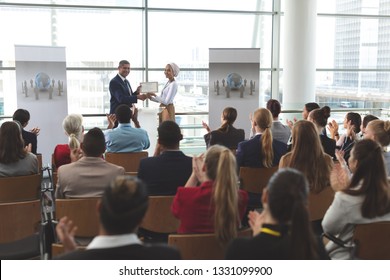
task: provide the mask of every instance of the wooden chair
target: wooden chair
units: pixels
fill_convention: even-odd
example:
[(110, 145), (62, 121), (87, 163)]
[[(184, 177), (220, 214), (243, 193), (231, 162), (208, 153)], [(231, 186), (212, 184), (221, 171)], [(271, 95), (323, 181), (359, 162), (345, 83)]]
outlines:
[(24, 259), (39, 258), (40, 254), (39, 229), (41, 218), (41, 205), (40, 200), (33, 200), (31, 201), (4, 203), (0, 203), (0, 219), (1, 223), (0, 230), (0, 259)]
[(248, 192), (261, 194), (263, 190), (267, 185), (269, 180), (274, 173), (278, 170), (277, 165), (276, 167), (266, 168), (241, 167), (240, 166), (239, 176), (241, 184), (241, 188)]
[(174, 197), (175, 196), (149, 196), (149, 206), (147, 211), (140, 226), (140, 228), (153, 232), (160, 233), (175, 233), (179, 225), (180, 221), (174, 217), (171, 211), (171, 207)]
[(374, 223), (364, 224), (359, 224), (355, 226), (354, 234), (353, 239), (355, 246), (355, 257), (359, 259), (372, 260), (378, 259), (385, 260), (390, 260), (390, 222), (378, 222)]
[(40, 198), (41, 181), (41, 173), (37, 174), (29, 175), (25, 176), (5, 177), (0, 177), (0, 203), (7, 202), (26, 201), (31, 200), (35, 200)]
[(105, 157), (106, 161), (117, 165), (120, 166), (124, 167), (126, 172), (138, 172), (139, 165), (140, 159), (148, 157), (148, 152), (146, 151), (140, 151), (142, 152), (121, 153), (112, 153), (106, 152)]
[(42, 154), (36, 154), (36, 155), (38, 162), (38, 169), (41, 174), (42, 171), (43, 163)]
[(27, 237), (27, 236), (38, 232), (39, 226), (41, 219), (41, 207), (40, 200), (33, 200), (31, 201), (18, 202), (4, 203), (0, 203), (0, 218), (1, 222), (0, 233), (0, 243), (5, 243), (13, 241)]
[(390, 220), (385, 222), (377, 222), (365, 224), (356, 224), (355, 227), (352, 239), (352, 242), (347, 243), (333, 235), (325, 232), (322, 236), (326, 238), (324, 242), (328, 241), (326, 239), (333, 241), (337, 245), (341, 247), (346, 248), (350, 251), (352, 259), (373, 260), (390, 260)]
[(310, 218), (311, 221), (314, 221), (321, 220), (324, 216), (327, 210), (331, 204), (334, 198), (335, 193), (334, 193), (333, 189), (329, 186), (318, 194), (310, 192), (309, 194), (308, 201), (308, 206)]
[[(177, 248), (180, 252), (183, 260), (219, 260), (224, 259), (225, 252), (225, 248), (219, 244), (216, 238), (215, 234), (209, 233), (211, 234), (170, 234), (168, 238), (168, 244)], [(239, 231), (238, 236), (241, 237), (252, 237), (252, 230), (249, 228)]]
[[(66, 215), (78, 228), (75, 236), (77, 241), (83, 246), (87, 245), (91, 239), (99, 234), (99, 220), (97, 212), (97, 203), (101, 198), (81, 198), (79, 199), (56, 199), (56, 216), (57, 220), (58, 220)], [(64, 252), (62, 244), (57, 244), (52, 247), (52, 256), (58, 255)]]

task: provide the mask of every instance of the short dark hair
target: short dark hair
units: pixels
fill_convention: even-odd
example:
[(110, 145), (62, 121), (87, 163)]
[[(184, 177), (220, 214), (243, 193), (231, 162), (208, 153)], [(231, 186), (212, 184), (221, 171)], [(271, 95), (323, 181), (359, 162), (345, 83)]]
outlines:
[(130, 176), (117, 176), (112, 182), (110, 187), (107, 187), (104, 192), (102, 197), (100, 211), (100, 221), (105, 230), (110, 234), (122, 234), (131, 233), (135, 231), (137, 227), (141, 222), (148, 208), (148, 195), (145, 183), (136, 177)]
[(118, 67), (120, 67), (124, 65), (129, 64), (130, 66), (130, 62), (126, 60), (121, 60), (119, 63)]
[(310, 102), (305, 104), (305, 109), (306, 107), (307, 112), (311, 112), (312, 110), (320, 108), (320, 106), (315, 102)]
[(158, 128), (158, 135), (159, 143), (164, 146), (168, 148), (176, 148), (179, 144), (180, 140), (184, 139), (183, 138), (180, 128), (177, 124), (177, 123), (173, 121), (168, 120), (163, 122), (162, 122)]
[(266, 107), (272, 114), (273, 118), (274, 118), (278, 117), (281, 111), (281, 105), (279, 101), (275, 99), (271, 99), (267, 101)]
[(82, 145), (82, 149), (86, 155), (86, 156), (95, 157), (99, 157), (104, 153), (106, 148), (105, 143), (105, 137), (101, 129), (96, 127), (91, 129), (84, 135), (84, 137)]
[(363, 128), (366, 128), (368, 123), (373, 120), (375, 120), (379, 119), (379, 118), (373, 115), (369, 114), (367, 115), (363, 118), (362, 124)]
[(14, 112), (13, 116), (13, 120), (16, 121), (17, 121), (23, 126), (25, 126), (30, 119), (30, 115), (29, 111), (28, 111), (24, 109), (18, 109)]
[(131, 118), (132, 116), (132, 112), (131, 108), (127, 105), (125, 104), (121, 104), (116, 108), (115, 113), (117, 119), (119, 123), (130, 123)]

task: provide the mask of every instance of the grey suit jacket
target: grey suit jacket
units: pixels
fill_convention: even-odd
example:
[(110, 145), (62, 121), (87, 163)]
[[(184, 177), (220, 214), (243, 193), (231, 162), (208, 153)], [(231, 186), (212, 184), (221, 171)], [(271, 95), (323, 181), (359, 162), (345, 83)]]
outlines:
[(277, 140), (286, 144), (287, 144), (291, 134), (291, 131), (289, 127), (285, 125), (284, 125), (279, 121), (273, 121), (272, 127), (271, 128), (273, 139)]
[(111, 180), (117, 176), (126, 174), (124, 168), (107, 162), (104, 159), (96, 157), (84, 157), (76, 162), (60, 166), (58, 170), (58, 179), (55, 197), (58, 198), (73, 198), (94, 197), (98, 197), (102, 195), (105, 188), (110, 185)]

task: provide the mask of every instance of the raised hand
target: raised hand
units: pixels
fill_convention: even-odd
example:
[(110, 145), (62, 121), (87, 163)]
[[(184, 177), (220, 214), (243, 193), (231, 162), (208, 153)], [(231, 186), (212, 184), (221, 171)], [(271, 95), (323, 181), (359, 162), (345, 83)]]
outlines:
[(345, 164), (339, 163), (341, 164), (336, 164), (334, 165), (330, 175), (330, 181), (332, 189), (336, 192), (341, 191), (347, 188), (350, 182), (350, 173), (348, 168)]
[(264, 212), (262, 213), (261, 214), (256, 211), (250, 211), (248, 215), (248, 222), (253, 232), (253, 234), (254, 236), (260, 233), (262, 226), (264, 222), (265, 217), (265, 213)]
[(207, 123), (206, 124), (203, 120), (202, 123), (203, 129), (204, 127), (207, 131), (208, 132), (212, 131), (211, 130)]
[(40, 132), (40, 128), (36, 127), (33, 128), (29, 131), (31, 132), (38, 136)]
[(56, 230), (57, 236), (63, 245), (64, 247), (65, 252), (67, 252), (74, 251), (77, 247), (74, 237), (78, 227), (73, 224), (73, 221), (69, 220), (66, 216), (63, 216), (59, 221), (56, 227)]

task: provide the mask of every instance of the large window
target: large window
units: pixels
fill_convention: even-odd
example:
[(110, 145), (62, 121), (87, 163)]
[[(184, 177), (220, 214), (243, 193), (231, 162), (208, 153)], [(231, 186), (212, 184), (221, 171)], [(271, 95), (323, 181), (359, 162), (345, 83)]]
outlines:
[[(81, 113), (106, 113), (109, 107), (108, 82), (115, 75), (118, 60), (129, 59), (132, 67), (130, 79), (132, 86), (146, 80), (159, 82), (162, 87), (166, 80), (162, 71), (166, 63), (172, 61), (177, 63), (182, 69), (179, 79), (180, 86), (177, 101), (177, 112), (207, 111), (208, 82), (208, 48), (261, 48), (261, 57), (259, 73), (261, 106), (271, 97), (280, 98), (283, 86), (283, 23), (284, 2), (294, 0), (248, 0), (240, 2), (233, 0), (220, 1), (198, 0), (187, 1), (177, 0), (68, 0), (21, 1), (0, 1), (0, 35), (2, 39), (0, 46), (0, 112), (10, 115), (16, 107), (14, 45), (45, 45), (66, 47), (69, 111)], [(316, 80), (317, 101), (341, 108), (347, 104), (358, 107), (390, 107), (390, 0), (317, 0), (317, 75)], [(156, 106), (149, 101), (148, 106)]]

